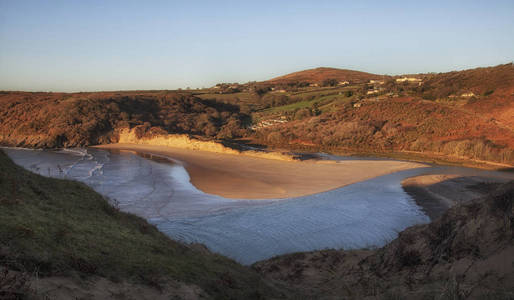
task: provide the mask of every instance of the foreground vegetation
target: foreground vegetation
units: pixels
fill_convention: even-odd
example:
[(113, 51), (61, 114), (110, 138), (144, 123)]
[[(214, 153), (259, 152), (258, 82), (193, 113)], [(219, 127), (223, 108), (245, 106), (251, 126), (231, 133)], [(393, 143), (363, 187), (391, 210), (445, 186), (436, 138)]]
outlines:
[[(231, 299), (248, 299), (269, 298), (277, 295), (276, 291), (264, 282), (257, 273), (226, 258), (195, 247), (181, 244), (170, 239), (139, 217), (119, 211), (100, 195), (81, 183), (43, 177), (29, 172), (16, 165), (0, 150), (0, 266), (2, 273), (7, 270), (20, 272), (29, 276), (47, 277), (56, 276), (87, 278), (93, 276), (106, 278), (113, 282), (124, 281), (149, 285), (159, 290), (171, 280), (200, 288), (201, 294), (208, 298)], [(30, 289), (21, 278), (11, 285), (0, 276), (0, 298), (14, 296), (19, 292), (30, 293)]]

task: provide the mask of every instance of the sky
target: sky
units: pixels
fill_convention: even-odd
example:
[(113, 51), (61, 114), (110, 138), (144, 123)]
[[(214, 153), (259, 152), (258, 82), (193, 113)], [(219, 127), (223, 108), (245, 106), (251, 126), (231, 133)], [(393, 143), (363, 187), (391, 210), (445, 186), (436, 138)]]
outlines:
[(296, 71), (323, 66), (357, 70), (389, 75), (429, 72), (442, 72), (508, 63), (514, 61), (514, 1), (357, 1), (279, 1), (113, 1), (94, 1), (78, 0), (48, 1), (0, 0), (0, 90), (51, 91), (82, 91), (195, 88), (208, 87), (221, 82), (243, 82), (264, 80)]

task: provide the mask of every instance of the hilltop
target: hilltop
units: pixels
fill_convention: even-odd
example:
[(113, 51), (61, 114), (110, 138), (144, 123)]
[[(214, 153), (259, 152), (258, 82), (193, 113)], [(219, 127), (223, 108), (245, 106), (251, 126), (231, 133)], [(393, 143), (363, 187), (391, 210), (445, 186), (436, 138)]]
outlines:
[(317, 84), (321, 85), (326, 80), (334, 79), (340, 82), (348, 81), (350, 83), (365, 83), (372, 79), (377, 79), (382, 78), (385, 76), (358, 71), (324, 67), (319, 67), (317, 68), (300, 71), (281, 76), (265, 81), (265, 83), (274, 84), (288, 84), (300, 82), (303, 82), (311, 84)]

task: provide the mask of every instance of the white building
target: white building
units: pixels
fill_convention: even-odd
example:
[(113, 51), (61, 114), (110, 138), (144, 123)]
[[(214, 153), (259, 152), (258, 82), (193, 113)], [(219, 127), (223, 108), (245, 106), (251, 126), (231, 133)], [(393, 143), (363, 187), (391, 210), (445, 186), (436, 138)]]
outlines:
[(473, 97), (476, 95), (472, 92), (469, 92), (461, 94), (461, 97), (467, 97), (465, 98)]
[(405, 77), (401, 78), (397, 78), (396, 81), (397, 82), (421, 82), (422, 80), (418, 78), (410, 77)]

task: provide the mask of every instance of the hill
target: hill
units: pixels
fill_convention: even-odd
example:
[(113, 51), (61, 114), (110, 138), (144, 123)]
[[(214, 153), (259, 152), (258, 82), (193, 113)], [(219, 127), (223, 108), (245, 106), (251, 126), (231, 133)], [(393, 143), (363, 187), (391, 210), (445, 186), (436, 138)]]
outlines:
[[(497, 163), (496, 167), (508, 167), (514, 164), (514, 67), (512, 63), (492, 67), (434, 74), (420, 74), (409, 76), (412, 81), (404, 80), (400, 77), (386, 77), (362, 72), (327, 68), (307, 70), (268, 80), (267, 84), (253, 83), (193, 91), (147, 91), (80, 93), (48, 93), (0, 92), (0, 145), (44, 148), (84, 146), (117, 142), (121, 130), (137, 128), (142, 136), (147, 132), (197, 135), (205, 139), (230, 140), (244, 137), (262, 146), (345, 153), (366, 153), (392, 156), (399, 153), (405, 158), (420, 156), (429, 159), (434, 157), (451, 160)], [(308, 82), (320, 82), (323, 87), (309, 86)], [(346, 85), (338, 85), (339, 80), (353, 82)], [(332, 78), (328, 85), (322, 82)], [(381, 79), (372, 83), (369, 79)]]
[(514, 65), (511, 63), (491, 67), (487, 67), (471, 69), (467, 70), (433, 74), (420, 74), (419, 77), (423, 78), (423, 93), (427, 96), (431, 96), (435, 98), (443, 98), (452, 95), (459, 95), (471, 92), (478, 96), (487, 96), (494, 93), (505, 94), (514, 92), (513, 88), (514, 84)]
[(252, 136), (255, 142), (277, 147), (294, 148), (352, 153), (387, 153), (400, 152), (407, 156), (416, 153), (424, 156), (445, 157), (449, 159), (480, 160), (510, 164), (514, 164), (514, 68), (511, 63), (494, 67), (436, 74), (419, 74), (415, 76), (421, 81), (403, 82), (390, 78), (379, 84), (368, 84), (364, 86), (350, 86), (343, 89), (338, 89), (291, 104), (279, 106), (253, 114), (268, 123), (285, 118), (288, 122), (276, 122), (271, 126), (262, 126), (256, 129)]
[(0, 93), (0, 143), (5, 145), (44, 148), (85, 146), (112, 142), (118, 139), (117, 133), (120, 129), (138, 126), (157, 127), (169, 133), (195, 134), (207, 137), (231, 137), (238, 134), (242, 124), (248, 121), (249, 117), (239, 112), (239, 106), (208, 100), (204, 100), (184, 92), (155, 91), (141, 92), (108, 92), (86, 93), (50, 93), (4, 92)]
[(315, 83), (322, 84), (325, 80), (334, 79), (338, 81), (347, 81), (351, 83), (363, 83), (367, 82), (371, 79), (379, 79), (385, 76), (358, 71), (342, 69), (322, 67), (313, 69), (305, 70), (288, 74), (265, 81), (266, 83), (277, 84), (285, 84), (305, 82), (308, 83)]

